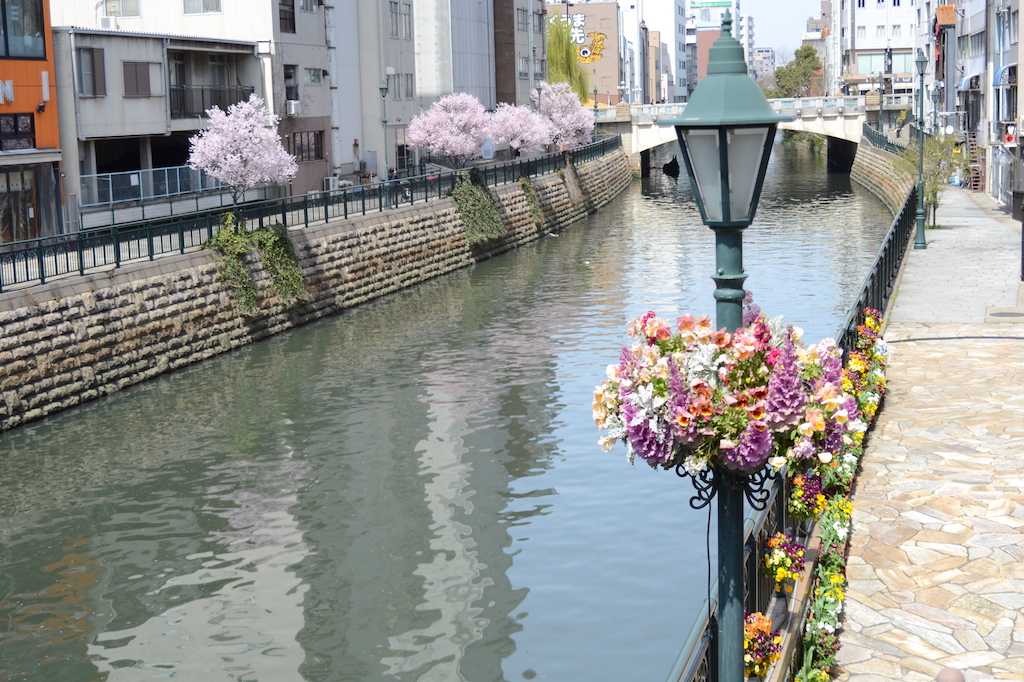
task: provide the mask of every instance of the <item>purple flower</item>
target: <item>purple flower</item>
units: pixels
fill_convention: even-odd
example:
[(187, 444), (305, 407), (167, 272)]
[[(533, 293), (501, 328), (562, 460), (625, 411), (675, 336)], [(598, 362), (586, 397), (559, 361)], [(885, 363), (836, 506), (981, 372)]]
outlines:
[(818, 355), (820, 364), (822, 368), (822, 380), (826, 383), (830, 383), (835, 386), (839, 386), (841, 382), (842, 372), (842, 356), (833, 339), (824, 339), (818, 345)]
[(744, 327), (747, 327), (759, 317), (761, 313), (761, 309), (757, 304), (753, 303), (753, 299), (752, 292), (746, 291), (743, 301), (743, 321), (742, 323)]
[(813, 440), (805, 437), (800, 440), (792, 449), (793, 458), (801, 459), (809, 459), (815, 456), (816, 450)]
[(631, 448), (642, 458), (653, 466), (671, 461), (674, 444), (672, 434), (667, 432), (659, 433), (652, 425), (652, 419), (653, 415), (649, 415), (639, 403), (639, 396), (629, 388), (625, 388), (620, 391), (621, 409), (626, 437)]
[(770, 456), (773, 442), (771, 433), (766, 423), (759, 420), (752, 420), (740, 435), (738, 443), (735, 448), (722, 451), (722, 458), (728, 469), (737, 471), (752, 472), (765, 464)]
[(802, 419), (807, 402), (807, 398), (799, 370), (792, 334), (792, 326), (787, 331), (768, 384), (768, 392), (766, 420), (773, 430), (780, 431), (798, 425)]

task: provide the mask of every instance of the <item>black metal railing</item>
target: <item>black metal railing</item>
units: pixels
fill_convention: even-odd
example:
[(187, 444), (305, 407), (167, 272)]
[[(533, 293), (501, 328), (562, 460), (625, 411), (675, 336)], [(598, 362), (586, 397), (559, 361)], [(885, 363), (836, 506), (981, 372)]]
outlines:
[[(856, 327), (864, 322), (864, 309), (868, 307), (884, 312), (892, 295), (898, 274), (915, 228), (917, 188), (915, 186), (909, 193), (883, 241), (876, 257), (837, 335), (836, 344), (846, 353), (856, 334)], [(798, 539), (806, 544), (811, 529), (789, 515), (786, 502), (789, 496), (788, 483), (781, 479), (774, 482), (768, 507), (748, 521), (745, 538), (745, 609), (749, 612), (766, 610), (774, 585), (760, 570), (766, 547), (765, 540), (777, 531), (792, 532), (798, 528)], [(718, 591), (716, 583), (692, 627), (668, 678), (668, 682), (707, 682), (717, 678), (713, 673), (716, 662), (714, 627)], [(801, 614), (789, 632), (802, 632), (802, 623), (806, 614)]]
[(901, 155), (906, 147), (895, 143), (890, 140), (882, 133), (872, 128), (866, 121), (862, 128), (864, 137), (875, 147), (896, 155)]
[[(744, 573), (744, 607), (747, 612), (767, 612), (774, 592), (774, 581), (760, 570), (767, 550), (767, 540), (777, 532), (787, 532), (806, 545), (813, 526), (790, 515), (787, 502), (790, 494), (790, 486), (785, 476), (778, 476), (771, 485), (769, 498), (764, 510), (758, 511), (745, 520)], [(715, 620), (718, 602), (718, 586), (715, 580), (708, 598), (703, 601), (700, 611), (690, 630), (674, 666), (667, 678), (668, 682), (708, 682), (716, 679), (717, 655), (715, 632)]]
[[(32, 282), (44, 283), (54, 277), (110, 266), (119, 267), (124, 261), (152, 259), (159, 255), (199, 247), (216, 232), (226, 209), (218, 208), (169, 218), (92, 229), (68, 235), (0, 244), (0, 291), (9, 286)], [(278, 199), (251, 202), (235, 206), (234, 212), (245, 219), (248, 229), (255, 230), (278, 222), (293, 229), (331, 220), (407, 206), (442, 197), (454, 188), (458, 171), (448, 172)], [(534, 177), (550, 173), (565, 166), (567, 158), (581, 164), (601, 157), (622, 146), (619, 136), (609, 136), (567, 153), (551, 154), (479, 168), (484, 181), (491, 186), (517, 181), (521, 176)]]
[(915, 185), (908, 194), (884, 239), (877, 255), (865, 278), (857, 296), (849, 309), (847, 317), (836, 338), (837, 346), (847, 353), (851, 342), (855, 339), (857, 326), (864, 322), (864, 308), (872, 308), (884, 314), (894, 290), (897, 278), (911, 238), (915, 231), (915, 222), (917, 206), (917, 188)]
[(172, 119), (180, 119), (204, 116), (206, 111), (215, 105), (224, 110), (235, 103), (246, 100), (254, 91), (254, 87), (248, 86), (226, 87), (194, 85), (190, 86), (180, 85), (172, 85), (170, 89), (170, 110)]

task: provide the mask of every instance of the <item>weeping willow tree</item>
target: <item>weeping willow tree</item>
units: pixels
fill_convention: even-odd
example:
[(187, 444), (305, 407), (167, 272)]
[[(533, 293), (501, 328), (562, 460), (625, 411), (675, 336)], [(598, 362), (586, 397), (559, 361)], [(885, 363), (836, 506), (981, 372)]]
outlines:
[(572, 40), (568, 23), (560, 20), (548, 22), (547, 41), (548, 63), (548, 84), (567, 82), (582, 102), (586, 102), (589, 98), (589, 75), (578, 59), (578, 52), (575, 44)]

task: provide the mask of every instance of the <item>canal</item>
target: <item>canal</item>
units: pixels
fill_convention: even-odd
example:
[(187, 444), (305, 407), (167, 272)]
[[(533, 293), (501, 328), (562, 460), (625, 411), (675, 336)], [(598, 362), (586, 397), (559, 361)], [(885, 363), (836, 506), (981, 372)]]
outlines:
[[(713, 312), (713, 234), (700, 223), (687, 182), (657, 174), (649, 181), (638, 181), (592, 219), (533, 245), (2, 436), (0, 443), (0, 679), (31, 682), (164, 679), (253, 682), (404, 680), (481, 682), (525, 680), (664, 680), (707, 589), (707, 511), (690, 511), (688, 483), (668, 473), (628, 467), (622, 449), (601, 453), (590, 413), (591, 391), (626, 342), (625, 323), (651, 308), (663, 316)], [(810, 342), (835, 332), (892, 219), (879, 202), (804, 150), (776, 147), (755, 225), (746, 234), (747, 285), (764, 311), (803, 327)]]

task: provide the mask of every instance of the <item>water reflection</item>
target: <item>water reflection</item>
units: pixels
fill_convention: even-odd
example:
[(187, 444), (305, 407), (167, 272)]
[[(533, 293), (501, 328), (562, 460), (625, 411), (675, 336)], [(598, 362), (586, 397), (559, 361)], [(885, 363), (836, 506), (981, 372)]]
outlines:
[[(620, 456), (600, 453), (590, 415), (590, 392), (624, 342), (624, 323), (652, 307), (663, 314), (712, 311), (713, 237), (700, 223), (686, 183), (659, 176), (634, 187), (586, 223), (529, 247), (4, 436), (0, 450), (0, 677), (32, 681), (175, 678), (213, 680), (374, 680), (656, 679), (665, 674), (700, 601), (709, 565), (704, 549), (709, 519), (688, 509), (686, 484), (671, 475), (627, 467)], [(889, 222), (883, 208), (804, 154), (777, 150), (757, 222), (746, 234), (748, 281), (763, 307), (806, 327), (810, 338), (833, 333)]]

